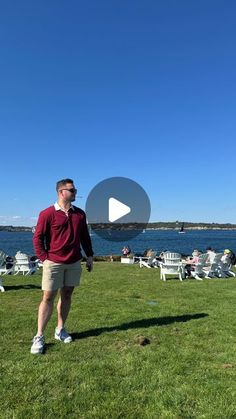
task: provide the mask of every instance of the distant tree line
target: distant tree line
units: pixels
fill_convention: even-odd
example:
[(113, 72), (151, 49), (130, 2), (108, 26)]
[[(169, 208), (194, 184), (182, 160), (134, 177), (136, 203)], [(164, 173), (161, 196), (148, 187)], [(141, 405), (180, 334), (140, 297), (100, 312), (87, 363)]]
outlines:
[[(223, 229), (236, 229), (236, 224), (228, 223), (206, 223), (198, 222), (200, 223), (188, 222), (183, 222), (178, 221), (174, 222), (151, 222), (147, 224), (141, 223), (98, 223), (90, 224), (91, 227), (95, 229), (127, 230), (142, 230), (147, 228), (150, 229), (179, 229), (184, 224), (184, 229)], [(32, 227), (22, 226), (0, 226), (0, 231), (17, 232), (32, 232)]]

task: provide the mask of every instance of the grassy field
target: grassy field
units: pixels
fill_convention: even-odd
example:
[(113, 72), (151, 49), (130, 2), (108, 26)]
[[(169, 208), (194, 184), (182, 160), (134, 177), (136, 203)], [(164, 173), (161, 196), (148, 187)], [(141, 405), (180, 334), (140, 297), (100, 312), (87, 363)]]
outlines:
[(1, 343), (0, 418), (97, 418), (236, 418), (236, 279), (209, 279), (201, 282), (192, 279), (181, 282), (175, 278), (161, 283), (158, 269), (141, 269), (136, 265), (132, 266), (103, 262), (95, 264), (94, 271), (90, 274), (84, 271), (81, 286), (75, 291), (70, 315), (67, 324), (68, 331), (72, 333), (74, 341), (67, 345), (53, 339), (56, 317), (55, 312), (46, 330), (47, 349), (43, 356), (30, 355), (31, 340), (36, 331), (37, 308), (41, 298), (40, 283), (40, 274), (29, 277), (18, 276), (5, 278), (6, 293), (0, 293)]

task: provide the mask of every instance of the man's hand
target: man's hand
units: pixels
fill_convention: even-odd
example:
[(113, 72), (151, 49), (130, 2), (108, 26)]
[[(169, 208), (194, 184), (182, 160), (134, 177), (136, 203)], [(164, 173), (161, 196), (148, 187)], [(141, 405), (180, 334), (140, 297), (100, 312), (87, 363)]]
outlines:
[(89, 257), (87, 257), (86, 266), (86, 267), (89, 273), (90, 272), (91, 272), (93, 268), (93, 257), (91, 256)]

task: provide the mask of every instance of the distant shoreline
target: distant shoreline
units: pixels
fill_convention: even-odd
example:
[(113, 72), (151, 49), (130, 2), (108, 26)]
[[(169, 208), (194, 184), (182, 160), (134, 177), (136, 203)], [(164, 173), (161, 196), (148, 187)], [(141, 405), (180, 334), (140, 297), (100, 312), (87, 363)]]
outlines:
[[(180, 230), (181, 222), (153, 222), (146, 225), (137, 223), (126, 223), (128, 224), (120, 223), (113, 223), (112, 225), (108, 223), (99, 223), (91, 225), (94, 230), (108, 229), (109, 230), (139, 230), (139, 229), (148, 231), (163, 230)], [(186, 231), (191, 230), (236, 230), (236, 224), (224, 223), (196, 223), (184, 222), (184, 228)], [(0, 231), (11, 232), (32, 232), (32, 227), (24, 226), (0, 226)]]

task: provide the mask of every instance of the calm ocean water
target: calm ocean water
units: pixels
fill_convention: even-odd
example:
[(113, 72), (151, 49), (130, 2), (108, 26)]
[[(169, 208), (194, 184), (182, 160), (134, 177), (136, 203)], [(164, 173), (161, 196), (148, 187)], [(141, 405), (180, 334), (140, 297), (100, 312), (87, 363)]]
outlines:
[[(130, 241), (122, 242), (115, 242), (107, 241), (102, 239), (94, 233), (92, 233), (92, 241), (94, 250), (96, 255), (102, 255), (121, 254), (121, 250), (124, 245), (127, 244), (131, 247), (132, 252), (138, 253), (142, 252), (147, 248), (151, 248), (159, 252), (166, 250), (179, 252), (185, 255), (192, 253), (193, 249), (198, 249), (204, 251), (209, 246), (213, 247), (216, 251), (221, 251), (226, 248), (233, 250), (236, 254), (236, 230), (204, 230), (198, 231), (196, 230), (188, 231), (184, 234), (179, 234), (178, 231), (172, 230), (148, 230)], [(15, 255), (18, 250), (20, 250), (30, 255), (34, 254), (32, 243), (32, 238), (33, 236), (31, 232), (0, 232), (0, 249), (5, 251), (8, 255)]]

